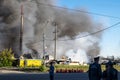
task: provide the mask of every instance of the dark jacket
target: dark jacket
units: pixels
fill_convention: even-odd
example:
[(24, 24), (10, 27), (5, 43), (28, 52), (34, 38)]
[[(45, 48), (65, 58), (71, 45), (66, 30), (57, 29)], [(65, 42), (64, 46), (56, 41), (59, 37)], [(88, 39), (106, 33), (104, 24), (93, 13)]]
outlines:
[(49, 70), (49, 74), (53, 76), (54, 74), (54, 66), (51, 65)]
[(118, 80), (118, 71), (116, 69), (112, 68), (108, 69), (103, 72), (103, 79), (106, 80)]
[(101, 66), (101, 65), (95, 62), (92, 64), (90, 64), (88, 74), (89, 80), (100, 80), (102, 75)]

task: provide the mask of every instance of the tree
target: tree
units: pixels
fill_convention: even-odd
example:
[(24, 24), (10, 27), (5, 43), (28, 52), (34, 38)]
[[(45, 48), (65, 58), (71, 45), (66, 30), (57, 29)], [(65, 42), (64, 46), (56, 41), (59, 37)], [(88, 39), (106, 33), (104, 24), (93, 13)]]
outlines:
[(12, 64), (14, 56), (12, 49), (4, 49), (4, 50), (0, 52), (0, 67), (3, 67), (12, 66)]

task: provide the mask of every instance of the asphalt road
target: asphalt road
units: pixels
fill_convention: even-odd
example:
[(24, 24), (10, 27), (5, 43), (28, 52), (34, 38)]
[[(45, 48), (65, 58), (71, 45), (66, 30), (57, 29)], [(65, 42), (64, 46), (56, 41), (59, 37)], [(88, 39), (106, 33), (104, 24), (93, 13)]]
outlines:
[[(26, 73), (4, 73), (6, 74), (1, 73), (0, 76), (0, 80), (49, 80), (49, 74), (47, 73), (30, 73), (32, 74), (28, 73), (30, 74)], [(55, 80), (88, 80), (88, 78), (87, 73), (59, 73), (55, 74)], [(119, 75), (120, 77), (120, 74)]]

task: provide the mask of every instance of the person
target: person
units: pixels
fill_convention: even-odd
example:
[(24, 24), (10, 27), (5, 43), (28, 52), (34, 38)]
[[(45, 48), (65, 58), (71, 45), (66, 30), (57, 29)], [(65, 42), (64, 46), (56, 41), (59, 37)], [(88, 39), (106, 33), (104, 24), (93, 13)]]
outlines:
[(118, 72), (113, 66), (113, 64), (110, 60), (107, 64), (106, 62), (106, 70), (103, 71), (103, 80), (118, 80)]
[(52, 61), (50, 64), (49, 72), (50, 80), (54, 80), (54, 65)]
[(88, 73), (89, 80), (101, 80), (102, 74), (101, 65), (99, 63), (99, 57), (95, 57), (94, 60), (95, 61), (91, 64), (90, 64), (89, 68)]

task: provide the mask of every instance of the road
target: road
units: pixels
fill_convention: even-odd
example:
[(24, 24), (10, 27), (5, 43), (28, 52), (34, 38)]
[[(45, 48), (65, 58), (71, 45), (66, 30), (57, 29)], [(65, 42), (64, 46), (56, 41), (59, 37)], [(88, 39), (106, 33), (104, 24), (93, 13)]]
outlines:
[[(0, 74), (0, 80), (49, 80), (49, 74), (47, 73), (3, 73), (5, 74), (1, 73)], [(56, 74), (55, 75), (55, 80), (88, 80), (87, 73), (58, 73)], [(120, 74), (119, 75), (120, 77)]]
[[(0, 74), (0, 80), (49, 80), (49, 74), (47, 73), (30, 73), (32, 74), (28, 73), (5, 73), (3, 74), (4, 73)], [(89, 80), (87, 78), (87, 74), (85, 73), (58, 73), (56, 74), (55, 75), (55, 80)]]

